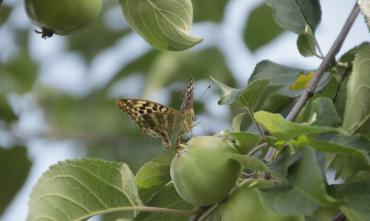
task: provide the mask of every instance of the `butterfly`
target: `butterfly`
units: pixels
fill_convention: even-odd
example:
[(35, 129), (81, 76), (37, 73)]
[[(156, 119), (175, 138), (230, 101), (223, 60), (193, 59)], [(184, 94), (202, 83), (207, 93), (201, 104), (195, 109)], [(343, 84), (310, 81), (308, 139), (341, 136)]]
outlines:
[(167, 148), (174, 147), (176, 148), (186, 133), (190, 132), (193, 126), (194, 116), (193, 104), (194, 104), (193, 98), (194, 92), (194, 80), (190, 79), (187, 83), (180, 110), (151, 101), (142, 99), (120, 99), (116, 101), (117, 106), (123, 111), (125, 112), (135, 121), (139, 128), (143, 133), (155, 138), (161, 140), (163, 145)]

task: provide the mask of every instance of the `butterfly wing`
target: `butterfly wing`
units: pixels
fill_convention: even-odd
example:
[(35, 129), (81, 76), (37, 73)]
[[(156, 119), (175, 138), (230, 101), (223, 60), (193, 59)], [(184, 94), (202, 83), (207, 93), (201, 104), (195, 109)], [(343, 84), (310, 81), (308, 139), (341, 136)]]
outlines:
[(161, 139), (163, 144), (167, 147), (175, 145), (180, 134), (183, 122), (182, 114), (178, 111), (170, 107), (154, 102), (146, 100), (138, 99), (119, 99), (116, 103), (119, 108), (125, 112), (135, 121), (142, 132), (151, 136), (158, 139)]

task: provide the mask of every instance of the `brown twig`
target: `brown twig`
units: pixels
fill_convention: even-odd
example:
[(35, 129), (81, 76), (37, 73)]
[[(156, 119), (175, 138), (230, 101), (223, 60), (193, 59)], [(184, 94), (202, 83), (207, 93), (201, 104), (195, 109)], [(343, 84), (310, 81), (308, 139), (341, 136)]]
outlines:
[[(286, 119), (290, 121), (294, 121), (294, 120), (307, 102), (309, 98), (313, 96), (320, 80), (323, 75), (328, 69), (334, 60), (336, 55), (339, 51), (353, 24), (358, 15), (360, 10), (358, 6), (357, 1), (351, 11), (346, 21), (336, 39), (330, 49), (328, 53), (324, 58), (313, 78), (310, 82), (308, 88), (304, 92), (299, 98), (288, 114)], [(276, 150), (274, 148), (270, 148), (265, 156), (265, 160), (269, 162), (272, 160)]]

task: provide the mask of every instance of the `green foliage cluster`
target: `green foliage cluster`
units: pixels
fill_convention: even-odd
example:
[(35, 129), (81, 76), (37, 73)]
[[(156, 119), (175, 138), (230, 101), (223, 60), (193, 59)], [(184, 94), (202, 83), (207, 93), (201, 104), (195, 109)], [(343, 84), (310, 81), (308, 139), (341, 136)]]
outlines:
[[(56, 90), (38, 84), (37, 79), (40, 66), (31, 56), (27, 49), (30, 35), (27, 31), (10, 26), (19, 46), (18, 54), (0, 65), (0, 129), (9, 132), (18, 120), (17, 113), (9, 101), (12, 93), (20, 95), (31, 93), (45, 113), (50, 129), (45, 136), (60, 139), (74, 139), (84, 143), (88, 148), (87, 155), (101, 157), (107, 160), (91, 158), (64, 161), (52, 166), (41, 177), (30, 195), (28, 220), (86, 220), (97, 215), (112, 215), (106, 220), (124, 220), (141, 221), (158, 220), (165, 221), (194, 219), (210, 221), (277, 220), (333, 220), (342, 215), (352, 221), (368, 221), (370, 216), (370, 106), (367, 101), (370, 84), (370, 43), (366, 42), (358, 45), (337, 60), (331, 60), (315, 91), (293, 122), (285, 118), (297, 101), (310, 86), (317, 70), (304, 70), (298, 67), (290, 67), (267, 60), (258, 62), (245, 88), (235, 88), (235, 80), (224, 61), (223, 54), (216, 48), (212, 47), (173, 54), (168, 51), (150, 50), (120, 68), (111, 79), (98, 89), (90, 89), (82, 96), (66, 95)], [(236, 152), (229, 160), (239, 163), (243, 170), (233, 189), (225, 199), (212, 205), (198, 208), (181, 198), (171, 180), (170, 171), (171, 161), (178, 152), (174, 150), (166, 150), (142, 165), (144, 161), (156, 154), (155, 144), (138, 133), (133, 124), (122, 124), (121, 113), (115, 109), (111, 92), (117, 83), (135, 75), (145, 76), (146, 80), (140, 96), (145, 98), (165, 85), (188, 78), (190, 73), (196, 80), (205, 79), (210, 72), (214, 83), (221, 91), (219, 104), (230, 106), (234, 113), (231, 130), (226, 129), (215, 135), (234, 148)], [(201, 42), (201, 39), (188, 34), (192, 23), (206, 21), (221, 22), (227, 1), (183, 0), (165, 2), (157, 0), (150, 1), (120, 0), (120, 4), (125, 18), (131, 29), (117, 30), (111, 28), (101, 20), (79, 34), (67, 36), (67, 50), (77, 52), (83, 57), (86, 66), (91, 66), (98, 53), (114, 47), (133, 30), (153, 46), (163, 50), (177, 51), (187, 49)], [(297, 33), (297, 47), (302, 57), (315, 56), (322, 60), (324, 56), (314, 35), (321, 19), (320, 1), (316, 0), (286, 0), (278, 1), (266, 0), (266, 4), (257, 6), (252, 12), (245, 27), (244, 40), (250, 50), (255, 51), (267, 44), (284, 31)], [(26, 155), (26, 138), (15, 139), (12, 143), (0, 149), (0, 214), (5, 209), (27, 177), (31, 164)], [(3, 3), (0, 7), (0, 27), (5, 26), (13, 8)], [(118, 5), (107, 1), (103, 13), (107, 13)], [(201, 104), (196, 103), (196, 110), (202, 110)], [(87, 42), (87, 36), (94, 36), (91, 42)], [(273, 149), (273, 155), (268, 158), (269, 150)], [(266, 27), (272, 27), (267, 33)]]

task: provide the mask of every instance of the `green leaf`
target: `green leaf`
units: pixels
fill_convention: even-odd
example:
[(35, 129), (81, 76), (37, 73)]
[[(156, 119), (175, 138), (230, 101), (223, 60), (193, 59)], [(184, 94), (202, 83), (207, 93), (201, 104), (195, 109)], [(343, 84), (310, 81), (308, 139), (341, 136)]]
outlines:
[(0, 175), (1, 185), (0, 192), (0, 218), (1, 215), (24, 183), (27, 177), (30, 170), (32, 164), (27, 155), (27, 148), (23, 147), (14, 147), (10, 149), (4, 149), (0, 147)]
[[(9, 6), (1, 6), (0, 9), (0, 26), (4, 24), (7, 20), (8, 19), (11, 12), (13, 8)], [(2, 2), (2, 0), (0, 2), (0, 6)]]
[(228, 0), (216, 0), (218, 1), (210, 0), (193, 0), (194, 16), (194, 22), (200, 22), (207, 21), (218, 22), (222, 21), (226, 4), (228, 3)]
[(343, 128), (352, 134), (356, 132), (359, 128), (367, 124), (368, 120), (370, 116), (370, 102), (368, 98), (368, 94), (370, 93), (370, 78), (369, 74), (370, 66), (370, 43), (361, 46), (355, 56), (353, 64), (353, 69), (352, 73), (349, 78), (347, 86), (347, 96), (344, 116), (343, 123)]
[(246, 155), (238, 154), (233, 154), (229, 157), (232, 159), (238, 162), (243, 168), (258, 171), (268, 171), (268, 168), (266, 164), (261, 160), (255, 157), (250, 156)]
[(277, 23), (284, 29), (289, 30), (298, 34), (304, 33), (307, 26), (314, 32), (321, 19), (321, 10), (319, 0), (282, 0), (278, 1), (272, 0), (267, 0), (267, 4), (274, 9), (274, 16)]
[(337, 128), (324, 127), (312, 126), (305, 124), (300, 124), (285, 120), (280, 114), (275, 114), (263, 111), (260, 111), (254, 114), (257, 122), (261, 125), (271, 134), (282, 140), (290, 140), (298, 137), (304, 135), (311, 135), (337, 131)]
[(154, 194), (162, 187), (171, 181), (170, 172), (170, 165), (173, 158), (175, 154), (175, 150), (169, 150), (163, 152), (152, 160), (146, 163), (140, 168), (135, 177), (135, 181), (138, 188), (141, 199), (145, 202), (149, 200), (152, 196)]
[[(182, 210), (192, 210), (193, 206), (185, 202), (177, 193), (172, 182), (171, 184), (166, 185), (159, 189), (159, 190), (150, 200), (147, 204), (147, 206), (165, 208), (177, 209)], [(172, 215), (161, 213), (146, 213), (142, 212), (133, 220), (136, 221), (174, 221), (172, 220), (181, 221), (185, 221), (189, 220), (189, 217)]]
[(242, 124), (243, 118), (244, 118), (246, 114), (247, 113), (244, 112), (240, 113), (233, 117), (232, 124), (232, 131), (235, 132), (240, 132)]
[(339, 126), (341, 123), (341, 119), (337, 112), (336, 108), (333, 103), (333, 102), (330, 98), (324, 97), (319, 97), (317, 98), (309, 101), (305, 106), (301, 112), (299, 114), (295, 121), (298, 122), (310, 122), (311, 125), (320, 126), (331, 126), (329, 127)]
[(253, 52), (263, 46), (267, 44), (280, 35), (284, 31), (276, 23), (273, 17), (271, 8), (264, 4), (261, 4), (252, 10), (247, 19), (246, 25), (244, 31), (244, 40), (249, 49)]
[(358, 0), (358, 4), (360, 8), (363, 15), (364, 15), (365, 21), (368, 27), (368, 28), (370, 32), (370, 5), (369, 1), (365, 0)]
[(335, 206), (339, 203), (327, 194), (324, 179), (322, 176), (320, 167), (316, 158), (315, 152), (312, 149), (306, 148), (303, 153), (303, 158), (289, 168), (289, 174), (288, 178), (291, 184), (291, 187), (278, 190), (271, 190), (262, 192), (264, 203), (276, 212), (285, 214), (298, 215), (304, 214), (305, 215), (311, 215), (321, 206)]
[(370, 179), (365, 181), (338, 185), (332, 186), (332, 192), (331, 192), (334, 196), (339, 198), (345, 201), (345, 206), (341, 208), (344, 213), (349, 215), (348, 217), (350, 221), (354, 220), (369, 221), (370, 219), (370, 207), (369, 209), (370, 201)]
[[(362, 137), (358, 136), (342, 137), (332, 140), (329, 142), (322, 141), (304, 136), (300, 136), (293, 144), (297, 145), (304, 147), (305, 146), (309, 146), (317, 150), (330, 153), (334, 153), (343, 154), (349, 156), (355, 157), (364, 160), (370, 167), (370, 150), (369, 146), (359, 145), (356, 143), (361, 142)], [(367, 144), (370, 144), (368, 141)]]
[(306, 33), (302, 33), (301, 35), (300, 33), (297, 39), (297, 46), (299, 51), (302, 56), (307, 57), (314, 56), (316, 53), (316, 44), (314, 39), (312, 35)]
[(14, 112), (12, 108), (9, 104), (5, 96), (4, 96), (0, 94), (0, 121), (4, 121), (8, 123), (9, 123), (18, 119), (17, 115)]
[(254, 81), (248, 84), (245, 89), (238, 89), (232, 88), (217, 80), (212, 77), (210, 77), (217, 85), (221, 90), (221, 97), (218, 103), (221, 105), (229, 105), (233, 104), (247, 108), (252, 111), (255, 109), (259, 102), (261, 102), (260, 98), (264, 91), (267, 87), (270, 82), (266, 79), (262, 79)]
[(156, 0), (148, 1), (126, 0), (120, 0), (121, 7), (124, 15), (130, 27), (138, 33), (149, 43), (155, 47), (161, 49), (175, 51), (184, 50), (194, 46), (202, 41), (202, 39), (190, 35), (188, 32), (192, 24), (193, 13), (193, 9), (191, 0), (166, 1)]
[(47, 217), (51, 220), (83, 220), (98, 215), (112, 212), (125, 211), (133, 211), (135, 207), (140, 206), (141, 204), (135, 184), (133, 175), (128, 166), (124, 163), (94, 159), (88, 159), (78, 160), (70, 160), (58, 163), (45, 172), (34, 187), (31, 194), (29, 205), (29, 211), (28, 220), (32, 221), (42, 219), (42, 217)]
[(215, 210), (210, 213), (204, 221), (218, 221), (222, 220), (233, 221), (246, 221), (250, 220), (263, 221), (303, 221), (304, 219), (302, 215), (296, 216), (289, 216), (285, 214), (275, 212), (266, 206), (261, 197), (260, 191), (256, 188), (251, 188), (247, 185), (243, 185), (233, 192), (231, 196), (226, 200), (222, 202), (217, 206)]
[(248, 153), (248, 151), (262, 141), (262, 138), (259, 136), (255, 134), (247, 132), (231, 132), (233, 133), (229, 133), (229, 134), (235, 141), (237, 145), (235, 145), (236, 149), (240, 152), (238, 153), (244, 154)]

